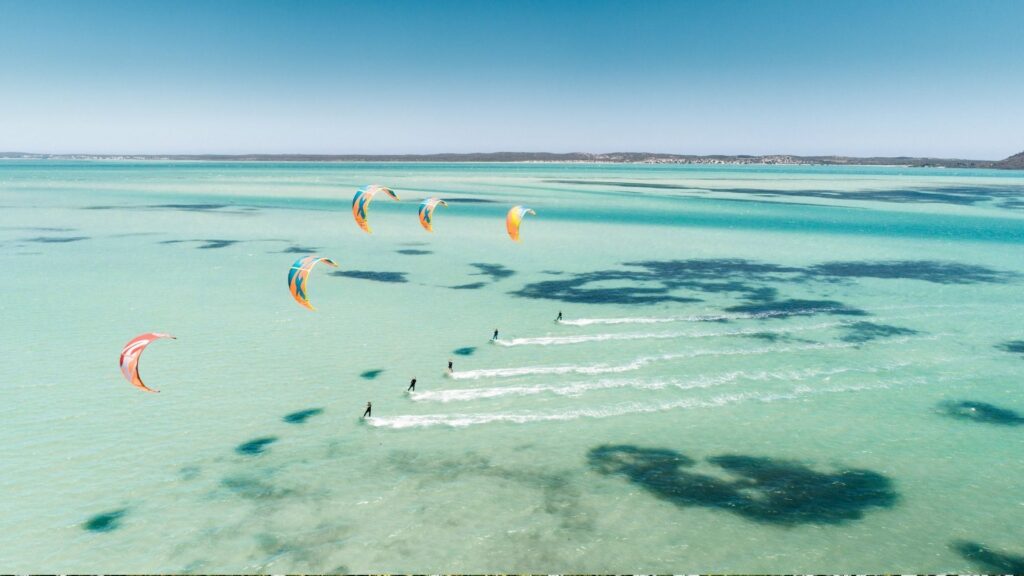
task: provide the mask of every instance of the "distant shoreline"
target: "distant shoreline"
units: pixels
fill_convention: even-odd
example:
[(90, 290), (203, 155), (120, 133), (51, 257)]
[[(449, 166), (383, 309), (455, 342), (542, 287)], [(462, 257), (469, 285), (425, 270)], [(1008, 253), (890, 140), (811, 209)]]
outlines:
[(328, 162), (485, 163), (554, 163), (708, 165), (871, 166), (967, 168), (985, 168), (1015, 170), (1024, 169), (1024, 152), (1002, 160), (978, 160), (913, 157), (868, 157), (776, 155), (685, 155), (629, 152), (596, 154), (588, 153), (545, 153), (511, 152), (452, 154), (392, 155), (256, 154), (225, 155), (213, 154), (185, 154), (163, 155), (139, 154), (49, 154), (8, 152), (0, 154), (0, 159), (29, 160), (168, 161), (277, 162)]

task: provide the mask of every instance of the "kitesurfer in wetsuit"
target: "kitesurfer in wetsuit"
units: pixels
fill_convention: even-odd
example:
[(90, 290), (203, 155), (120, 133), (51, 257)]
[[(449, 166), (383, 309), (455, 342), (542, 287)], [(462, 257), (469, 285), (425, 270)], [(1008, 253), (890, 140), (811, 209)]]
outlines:
[(563, 316), (562, 312), (560, 310), (556, 318), (556, 322), (560, 322), (562, 320)]
[(366, 418), (371, 416), (372, 406), (372, 402), (368, 401), (364, 412), (362, 418)]
[(407, 392), (410, 391), (415, 391), (416, 380), (415, 376), (411, 381), (409, 387), (407, 388)]
[(453, 373), (453, 363), (452, 359), (449, 359), (448, 362), (448, 371), (449, 373)]
[(496, 341), (497, 340), (499, 336), (499, 332), (498, 329), (495, 329), (492, 337), (492, 341)]

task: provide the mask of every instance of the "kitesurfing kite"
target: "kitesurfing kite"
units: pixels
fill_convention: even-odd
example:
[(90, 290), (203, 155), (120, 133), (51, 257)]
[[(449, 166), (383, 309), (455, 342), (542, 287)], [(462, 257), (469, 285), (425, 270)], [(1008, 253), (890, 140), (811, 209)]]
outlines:
[(395, 192), (386, 187), (378, 185), (369, 185), (358, 189), (353, 197), (352, 206), (352, 210), (354, 218), (359, 227), (368, 233), (372, 232), (367, 220), (367, 216), (369, 205), (373, 199), (378, 193), (383, 192), (392, 198), (397, 201), (399, 198)]
[(308, 277), (311, 270), (315, 265), (321, 262), (333, 267), (339, 267), (333, 260), (326, 258), (321, 258), (315, 255), (299, 258), (292, 266), (288, 275), (288, 284), (290, 292), (296, 301), (301, 305), (311, 310), (316, 310), (309, 302), (307, 297)]
[(536, 215), (534, 210), (520, 206), (515, 206), (509, 210), (506, 220), (507, 232), (511, 239), (518, 242), (519, 240), (519, 229), (523, 219), (527, 214)]
[(161, 333), (145, 333), (135, 337), (124, 346), (121, 352), (120, 359), (120, 368), (125, 378), (133, 385), (145, 391), (155, 393), (160, 392), (146, 386), (141, 379), (139, 372), (139, 364), (142, 352), (151, 343), (158, 339), (167, 338), (176, 339), (172, 335)]
[(424, 200), (419, 207), (419, 219), (421, 224), (427, 231), (432, 232), (432, 218), (435, 208), (439, 205), (446, 207), (448, 206), (446, 202), (436, 197), (432, 197)]

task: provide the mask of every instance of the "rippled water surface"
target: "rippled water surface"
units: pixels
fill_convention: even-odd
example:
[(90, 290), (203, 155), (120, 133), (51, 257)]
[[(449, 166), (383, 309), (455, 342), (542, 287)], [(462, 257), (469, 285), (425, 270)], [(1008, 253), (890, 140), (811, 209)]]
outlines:
[[(744, 572), (1015, 571), (1024, 563), (1024, 175), (1010, 172), (875, 168), (546, 165), (148, 163), (7, 161), (0, 163), (0, 349), (1, 476), (0, 569), (18, 572), (282, 572), (369, 571)], [(146, 394), (125, 383), (116, 365), (121, 345), (146, 330), (174, 334), (146, 350), (142, 376), (159, 394)], [(309, 294), (317, 312), (302, 309), (288, 294), (285, 277), (293, 260), (315, 252), (341, 265), (314, 269)], [(375, 200), (370, 236), (353, 224), (349, 202), (356, 187), (372, 182), (390, 185), (403, 201)], [(533, 208), (517, 244), (505, 235), (504, 213), (515, 203)], [(416, 204), (434, 194), (450, 203), (436, 211), (432, 235), (417, 224)], [(373, 402), (373, 418), (359, 420), (367, 400)]]

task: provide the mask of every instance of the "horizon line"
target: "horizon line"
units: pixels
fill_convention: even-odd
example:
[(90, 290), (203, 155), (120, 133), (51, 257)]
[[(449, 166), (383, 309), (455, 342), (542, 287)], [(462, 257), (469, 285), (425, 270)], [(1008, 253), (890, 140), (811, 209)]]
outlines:
[(900, 159), (975, 162), (998, 162), (1018, 155), (1024, 152), (1012, 153), (1002, 158), (990, 159), (911, 155), (853, 155), (828, 153), (822, 154), (766, 153), (757, 154), (745, 153), (690, 153), (631, 151), (594, 152), (578, 151), (564, 152), (503, 150), (487, 152), (439, 152), (417, 153), (398, 152), (390, 153), (260, 152), (174, 152), (170, 153), (108, 152), (31, 152), (11, 150), (0, 152), (0, 159), (19, 156), (34, 157), (108, 157), (123, 156), (149, 158), (196, 157), (234, 158), (266, 157), (343, 158), (409, 158), (499, 156), (604, 157), (691, 158), (742, 158), (747, 159), (770, 158), (819, 159), (859, 159), (896, 160)]

